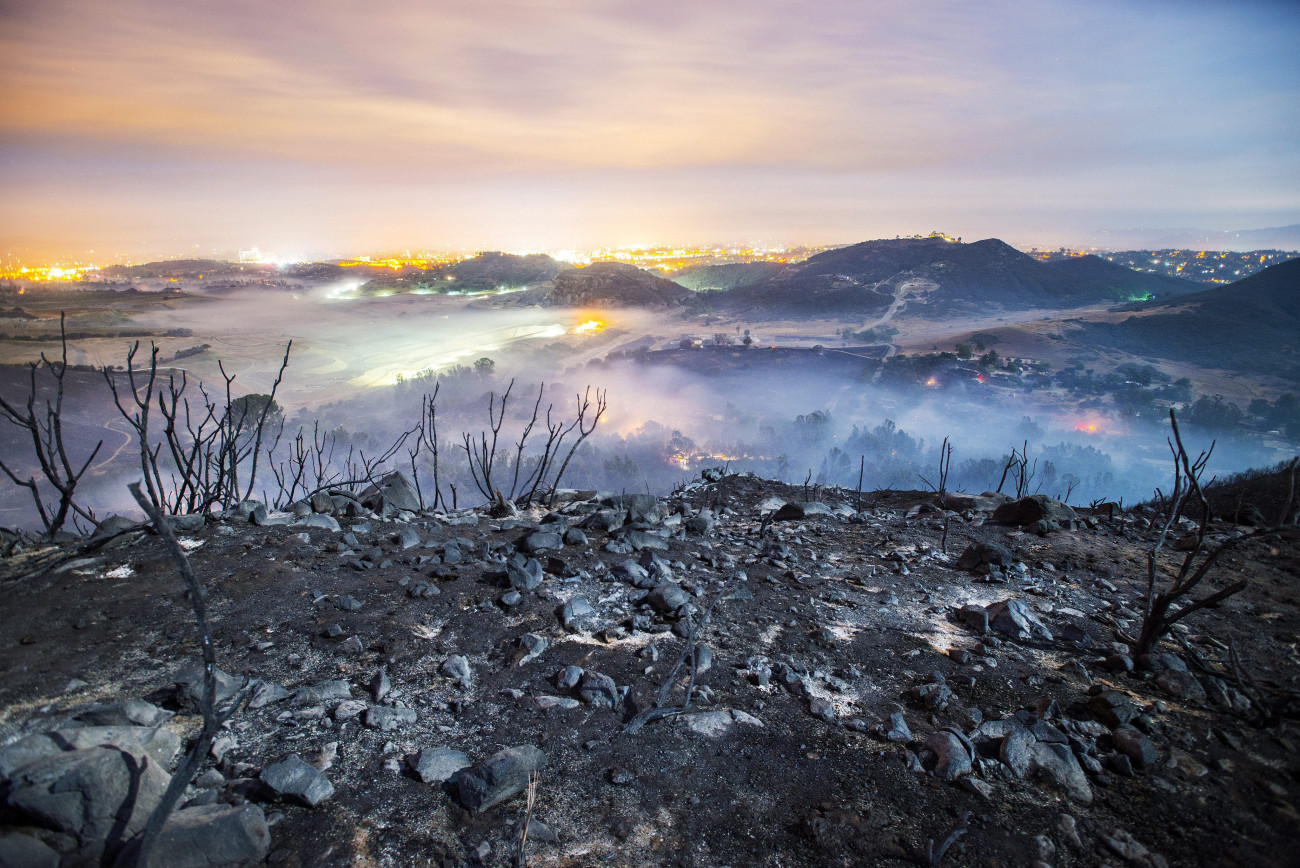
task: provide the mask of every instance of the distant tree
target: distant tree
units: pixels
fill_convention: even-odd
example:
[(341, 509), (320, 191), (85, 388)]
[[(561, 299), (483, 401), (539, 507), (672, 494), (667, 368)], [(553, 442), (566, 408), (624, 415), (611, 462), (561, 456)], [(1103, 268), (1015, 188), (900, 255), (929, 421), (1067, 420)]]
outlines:
[(968, 360), (972, 358), (973, 354), (973, 350), (971, 345), (966, 343), (959, 343), (956, 347), (956, 354), (959, 359)]
[(1187, 409), (1187, 421), (1212, 430), (1223, 431), (1241, 427), (1246, 414), (1235, 404), (1225, 401), (1221, 395), (1209, 396), (1203, 395)]
[(999, 354), (994, 350), (991, 349), (979, 357), (979, 364), (982, 368), (989, 369), (993, 369), (998, 367), (1000, 362)]
[(734, 339), (731, 335), (724, 332), (720, 332), (713, 335), (713, 341), (716, 346), (723, 347), (734, 345)]
[(474, 371), (479, 375), (485, 377), (492, 375), (495, 369), (495, 361), (487, 357), (482, 357), (474, 362)]

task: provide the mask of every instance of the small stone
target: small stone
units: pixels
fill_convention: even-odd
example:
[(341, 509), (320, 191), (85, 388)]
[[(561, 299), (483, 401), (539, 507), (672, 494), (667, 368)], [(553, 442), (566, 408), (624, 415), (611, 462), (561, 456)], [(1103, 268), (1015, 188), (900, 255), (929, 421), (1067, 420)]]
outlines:
[(350, 612), (360, 611), (363, 605), (356, 598), (351, 595), (347, 595), (336, 601), (336, 605), (340, 610)]
[(322, 773), (295, 754), (291, 754), (284, 760), (262, 770), (260, 779), (280, 797), (298, 802), (308, 807), (314, 807), (332, 796), (335, 788)]
[(1116, 750), (1128, 757), (1136, 768), (1143, 769), (1154, 765), (1158, 760), (1158, 755), (1155, 747), (1151, 740), (1136, 729), (1130, 726), (1119, 726), (1113, 730), (1112, 737)]
[(425, 749), (408, 758), (408, 763), (415, 774), (423, 783), (442, 783), (454, 776), (460, 770), (470, 766), (469, 758), (461, 751), (445, 747)]
[(446, 659), (440, 667), (441, 672), (459, 682), (461, 687), (468, 688), (472, 680), (472, 674), (467, 658), (462, 655), (452, 655)]
[(383, 731), (391, 731), (417, 721), (418, 715), (415, 709), (383, 706), (371, 706), (365, 711), (364, 723), (366, 727)]
[(577, 632), (586, 632), (591, 630), (595, 625), (597, 614), (595, 610), (588, 601), (582, 598), (575, 598), (562, 605), (560, 612), (560, 619), (566, 629)]
[(519, 638), (519, 652), (516, 666), (521, 666), (537, 658), (549, 648), (549, 640), (542, 636), (528, 632)]
[(835, 718), (835, 710), (833, 704), (829, 701), (823, 698), (817, 697), (812, 697), (809, 701), (809, 711), (815, 717), (824, 721), (829, 722)]
[(391, 683), (386, 670), (381, 668), (374, 673), (369, 682), (369, 689), (374, 700), (378, 702), (388, 695), (391, 690)]

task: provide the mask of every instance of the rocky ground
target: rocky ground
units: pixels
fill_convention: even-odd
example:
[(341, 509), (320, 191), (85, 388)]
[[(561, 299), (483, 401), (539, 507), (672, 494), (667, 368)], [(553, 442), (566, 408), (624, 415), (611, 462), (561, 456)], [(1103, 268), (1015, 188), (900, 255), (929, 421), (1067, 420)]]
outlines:
[[(1228, 555), (1206, 583), (1213, 591), (1246, 577), (1247, 591), (1188, 619), (1156, 653), (1134, 661), (1118, 637), (1137, 633), (1153, 511), (1081, 515), (1042, 499), (993, 513), (997, 498), (950, 497), (945, 511), (925, 492), (819, 493), (716, 471), (669, 498), (574, 493), (554, 510), (402, 513), (401, 479), (366, 506), (341, 496), (280, 516), (246, 506), (216, 524), (177, 520), (177, 533), (206, 589), (223, 697), (243, 696), (168, 828), (155, 864), (420, 865), (1251, 865), (1298, 864), (1300, 743), (1286, 700), (1300, 688), (1297, 532), (1258, 534)], [(192, 608), (160, 537), (111, 521), (109, 542), (14, 553), (1, 563), (0, 658), (0, 865), (97, 865), (137, 832), (198, 728), (199, 656)], [(1227, 666), (1230, 640), (1249, 678)], [(1219, 521), (1212, 535), (1250, 531)], [(1169, 545), (1162, 569), (1182, 555)]]

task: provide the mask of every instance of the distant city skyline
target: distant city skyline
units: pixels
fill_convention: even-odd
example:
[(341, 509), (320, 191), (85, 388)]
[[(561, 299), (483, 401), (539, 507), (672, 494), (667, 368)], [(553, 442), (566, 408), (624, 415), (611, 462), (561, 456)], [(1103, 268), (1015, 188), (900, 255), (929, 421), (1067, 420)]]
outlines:
[(297, 259), (402, 248), (523, 250), (634, 246), (726, 239), (775, 245), (840, 243), (941, 230), (966, 238), (1000, 237), (1018, 246), (1084, 246), (1106, 231), (1196, 226), (1212, 233), (1300, 224), (1300, 39), (1300, 5), (1288, 2), (1014, 2), (999, 4), (828, 1), (804, 7), (764, 0), (512, 4), (401, 0), (364, 8), (342, 2), (180, 4), (143, 0), (100, 5), (79, 0), (17, 0), (0, 8), (0, 190), (0, 255), (7, 257), (159, 256), (259, 248)]

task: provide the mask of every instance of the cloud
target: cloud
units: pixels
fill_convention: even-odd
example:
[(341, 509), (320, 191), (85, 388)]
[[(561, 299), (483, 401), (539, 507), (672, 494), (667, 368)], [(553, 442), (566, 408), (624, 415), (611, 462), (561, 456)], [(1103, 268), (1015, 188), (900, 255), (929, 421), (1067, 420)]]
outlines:
[[(510, 3), (388, 2), (181, 3), (144, 0), (102, 5), (50, 0), (8, 4), (0, 17), (0, 181), (22, 180), (65, 211), (71, 204), (61, 185), (69, 173), (90, 178), (84, 194), (109, 196), (124, 161), (152, 178), (137, 189), (141, 205), (187, 194), (220, 211), (266, 192), (265, 177), (288, 203), (276, 217), (283, 224), (319, 224), (309, 201), (344, 210), (402, 204), (392, 221), (436, 234), (444, 224), (405, 205), (409, 200), (472, 202), (465, 185), (476, 185), (492, 201), (501, 185), (514, 185), (524, 203), (552, 196), (552, 208), (589, 232), (609, 219), (578, 214), (590, 205), (636, 217), (622, 190), (651, 191), (648, 211), (671, 210), (655, 190), (688, 187), (687, 208), (727, 194), (745, 201), (722, 216), (743, 223), (754, 211), (806, 210), (799, 183), (817, 201), (836, 184), (844, 193), (828, 207), (865, 223), (874, 208), (908, 210), (915, 201), (949, 201), (948, 214), (977, 208), (966, 190), (1005, 183), (998, 210), (1009, 212), (1029, 184), (1064, 200), (1089, 199), (1085, 185), (1104, 175), (1120, 201), (1093, 196), (1086, 206), (1098, 212), (1184, 199), (1189, 175), (1201, 186), (1228, 167), (1236, 185), (1227, 201), (1212, 182), (1193, 205), (1203, 214), (1269, 200), (1300, 171), (1293, 143), (1300, 132), (1300, 74), (1289, 56), (1298, 21), (1294, 6), (1269, 6), (1013, 3), (996, 11), (970, 3), (826, 2), (801, 7), (767, 1)], [(143, 210), (122, 216), (145, 231), (153, 224)], [(175, 190), (177, 165), (200, 177)], [(662, 237), (671, 226), (659, 222), (645, 231)], [(499, 218), (479, 210), (469, 223)], [(0, 233), (18, 232), (10, 215)], [(941, 204), (927, 218), (942, 223)], [(58, 166), (39, 178), (40, 164)]]

